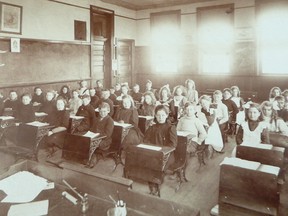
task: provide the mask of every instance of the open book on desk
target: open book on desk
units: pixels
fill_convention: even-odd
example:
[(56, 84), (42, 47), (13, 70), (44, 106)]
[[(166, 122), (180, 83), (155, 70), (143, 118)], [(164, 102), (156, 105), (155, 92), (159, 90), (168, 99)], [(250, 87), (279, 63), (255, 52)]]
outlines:
[(96, 133), (89, 131), (82, 135), (83, 136), (93, 138), (94, 138), (100, 135), (100, 133)]
[(85, 117), (81, 116), (70, 115), (70, 118), (73, 119), (85, 119), (83, 118)]
[(167, 154), (175, 150), (175, 148), (174, 147), (164, 146), (160, 147), (162, 146), (158, 146), (146, 144), (138, 144), (137, 147), (150, 150), (156, 151), (160, 151), (164, 153), (165, 154)]
[(8, 120), (15, 119), (13, 116), (0, 116), (0, 120)]
[(114, 126), (120, 126), (125, 128), (130, 127), (132, 127), (132, 124), (125, 123), (121, 123), (114, 121)]
[(35, 112), (35, 116), (38, 117), (47, 116), (48, 114), (44, 112)]
[(45, 123), (37, 121), (33, 121), (33, 122), (26, 123), (26, 125), (28, 125), (38, 127), (49, 126), (49, 123)]
[(155, 118), (152, 116), (147, 116), (139, 115), (139, 118), (145, 118), (147, 120), (153, 120)]
[(257, 170), (260, 167), (261, 163), (252, 161), (245, 160), (238, 158), (231, 157), (233, 158), (231, 158), (225, 157), (223, 161), (219, 164), (222, 165), (228, 165), (235, 166), (239, 167), (253, 170)]

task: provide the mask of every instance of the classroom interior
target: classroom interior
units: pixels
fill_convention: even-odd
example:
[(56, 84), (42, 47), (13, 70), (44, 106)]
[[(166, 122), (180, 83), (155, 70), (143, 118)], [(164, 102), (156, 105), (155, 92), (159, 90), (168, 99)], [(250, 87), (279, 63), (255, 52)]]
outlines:
[[(106, 88), (111, 88), (117, 83), (127, 82), (131, 87), (138, 82), (140, 89), (144, 91), (147, 80), (152, 80), (155, 90), (167, 84), (172, 88), (177, 85), (184, 85), (186, 79), (194, 80), (199, 95), (210, 94), (217, 89), (221, 90), (235, 85), (239, 87), (245, 101), (251, 100), (259, 103), (268, 99), (270, 89), (275, 86), (287, 89), (287, 78), (288, 64), (286, 58), (288, 51), (288, 12), (288, 2), (284, 0), (161, 0), (154, 1), (142, 0), (1, 0), (0, 50), (0, 91), (6, 98), (11, 90), (16, 90), (19, 96), (27, 91), (32, 94), (35, 86), (39, 86), (45, 92), (51, 89), (58, 91), (63, 85), (67, 85), (72, 89), (78, 89), (80, 80), (87, 80), (89, 87), (95, 87), (97, 80), (101, 80)], [(149, 213), (144, 214), (130, 211), (131, 215), (221, 215), (218, 210), (220, 175), (220, 164), (225, 157), (229, 157), (236, 145), (235, 135), (229, 135), (224, 152), (206, 153), (203, 165), (195, 155), (188, 158), (186, 170), (187, 182), (183, 182), (179, 190), (175, 191), (175, 178), (169, 175), (165, 176), (161, 189), (161, 198), (150, 195), (147, 183), (142, 181), (133, 181), (131, 190), (140, 193), (130, 197), (142, 199), (155, 209)], [(96, 166), (90, 169), (74, 162), (69, 163), (61, 157), (62, 152), (58, 151), (48, 159), (45, 150), (40, 150), (37, 160), (43, 165), (67, 169), (101, 178), (100, 185), (108, 186), (111, 179), (124, 179), (124, 166), (120, 164), (113, 171), (114, 161), (110, 159), (99, 161)], [(280, 189), (276, 180), (275, 188), (270, 191), (277, 190), (280, 208), (276, 211), (264, 210), (260, 213), (242, 211), (240, 207), (224, 213), (223, 215), (288, 215), (288, 190), (288, 184), (286, 180)], [(1, 178), (8, 167), (23, 160), (17, 156), (1, 152)], [(17, 17), (17, 25), (4, 25), (5, 6), (9, 14), (9, 5), (13, 8), (11, 13)], [(111, 188), (94, 189), (109, 201), (109, 194), (113, 193)], [(172, 203), (176, 203), (185, 210), (172, 213), (166, 209)], [(79, 183), (79, 187), (86, 182), (83, 176), (82, 182), (70, 176), (74, 184)], [(269, 197), (267, 205), (274, 204), (273, 198)], [(55, 182), (60, 181), (56, 171)], [(40, 172), (45, 171), (33, 164)]]

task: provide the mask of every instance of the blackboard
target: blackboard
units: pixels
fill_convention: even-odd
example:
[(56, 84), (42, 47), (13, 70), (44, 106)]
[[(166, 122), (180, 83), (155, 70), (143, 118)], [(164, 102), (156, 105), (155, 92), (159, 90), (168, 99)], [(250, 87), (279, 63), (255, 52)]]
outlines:
[(61, 42), (56, 43), (45, 41), (28, 40), (22, 39), (20, 47), (20, 53), (14, 53), (10, 52), (10, 40), (0, 40), (0, 50), (7, 50), (7, 52), (0, 54), (0, 64), (6, 64), (0, 68), (0, 87), (23, 85), (24, 84), (47, 83), (69, 80), (77, 80), (90, 78), (90, 45), (86, 44), (67, 43)]

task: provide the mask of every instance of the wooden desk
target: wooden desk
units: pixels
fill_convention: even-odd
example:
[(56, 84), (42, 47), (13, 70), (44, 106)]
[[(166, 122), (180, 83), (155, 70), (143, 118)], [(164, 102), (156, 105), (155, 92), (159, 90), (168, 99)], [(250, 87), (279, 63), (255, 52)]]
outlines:
[(138, 126), (142, 133), (145, 134), (146, 130), (148, 129), (152, 122), (153, 122), (154, 118), (153, 116), (143, 116), (139, 115), (139, 121)]
[[(0, 180), (15, 173), (25, 170), (47, 179), (50, 181), (55, 182), (55, 189), (43, 191), (32, 201), (49, 199), (49, 203), (48, 216), (58, 216), (63, 215), (76, 216), (83, 215), (80, 211), (80, 205), (74, 205), (69, 201), (61, 196), (62, 191), (69, 189), (62, 184), (62, 179), (65, 179), (71, 186), (76, 187), (78, 192), (82, 193), (88, 193), (89, 209), (85, 216), (106, 215), (109, 208), (114, 207), (114, 205), (110, 199), (109, 194), (117, 200), (117, 189), (121, 197), (126, 202), (127, 210), (127, 215), (132, 216), (146, 216), (150, 215), (165, 216), (199, 216), (200, 212), (188, 206), (150, 196), (136, 192), (130, 189), (132, 181), (127, 179), (101, 175), (97, 173), (82, 169), (74, 170), (73, 167), (63, 167), (62, 169), (30, 161), (23, 161), (11, 166), (0, 173)], [(6, 215), (11, 204), (7, 203), (0, 203), (1, 214)]]
[(70, 116), (69, 120), (68, 133), (69, 133), (73, 134), (75, 130), (80, 124), (84, 118), (83, 116)]
[(114, 121), (114, 127), (112, 137), (112, 142), (117, 142), (121, 144), (123, 143), (123, 141), (128, 134), (130, 130), (133, 126), (134, 125), (123, 123), (121, 123)]
[(83, 137), (84, 133), (81, 133), (77, 134), (67, 134), (63, 147), (62, 152), (62, 158), (79, 162), (84, 164), (88, 163), (89, 164), (91, 160), (92, 156), (97, 148), (99, 147), (100, 143), (105, 136), (97, 136), (93, 138), (84, 136)]
[(15, 125), (15, 118), (11, 116), (0, 116), (0, 126), (1, 128), (5, 128)]
[(35, 121), (43, 122), (43, 120), (49, 115), (43, 112), (35, 112)]

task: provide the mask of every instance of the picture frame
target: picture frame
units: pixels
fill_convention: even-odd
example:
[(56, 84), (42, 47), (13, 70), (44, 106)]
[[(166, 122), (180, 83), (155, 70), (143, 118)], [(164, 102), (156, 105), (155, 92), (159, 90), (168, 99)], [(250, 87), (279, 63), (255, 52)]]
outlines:
[(5, 3), (0, 2), (0, 32), (6, 33), (21, 34), (22, 34), (22, 13), (23, 7), (21, 6)]

